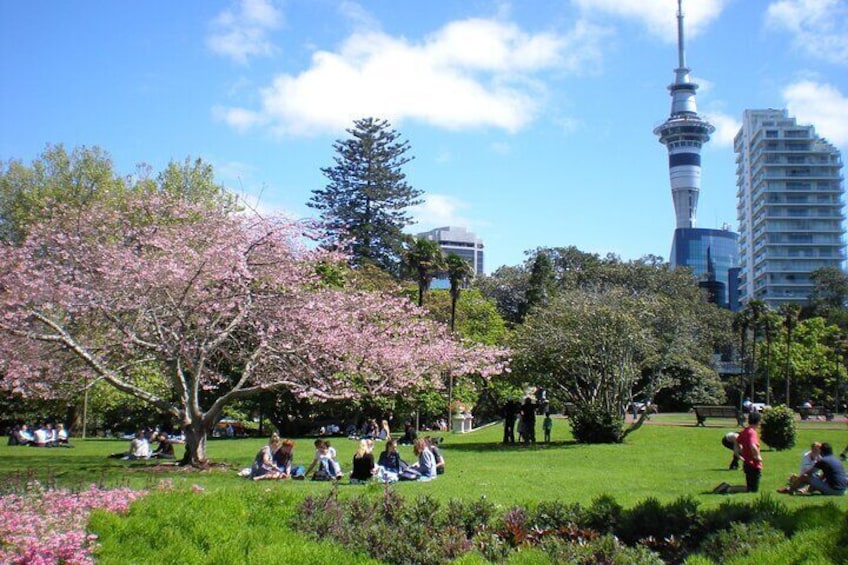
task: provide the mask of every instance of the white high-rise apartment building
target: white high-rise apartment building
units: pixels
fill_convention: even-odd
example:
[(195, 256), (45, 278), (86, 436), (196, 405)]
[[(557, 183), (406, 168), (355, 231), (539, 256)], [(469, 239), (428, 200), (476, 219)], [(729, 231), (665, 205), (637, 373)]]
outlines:
[(742, 127), (734, 139), (737, 168), (737, 216), (739, 223), (739, 247), (741, 267), (739, 281), (740, 302), (744, 303), (752, 299), (762, 299), (773, 309), (787, 303), (805, 304), (813, 288), (810, 273), (824, 267), (841, 268), (845, 258), (842, 163), (840, 152), (826, 140), (817, 136), (813, 125), (801, 125), (784, 110), (745, 110)]
[(482, 274), (484, 266), (484, 242), (473, 233), (462, 227), (447, 226), (434, 229), (427, 232), (419, 233), (418, 237), (438, 242), (445, 255), (452, 253), (456, 254), (466, 260), (475, 274)]

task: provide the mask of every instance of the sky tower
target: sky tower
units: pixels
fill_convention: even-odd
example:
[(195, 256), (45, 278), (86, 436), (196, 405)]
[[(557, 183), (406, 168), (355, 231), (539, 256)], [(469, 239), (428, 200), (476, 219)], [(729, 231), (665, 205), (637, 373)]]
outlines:
[(679, 267), (689, 268), (698, 281), (708, 300), (726, 308), (734, 310), (738, 309), (738, 234), (725, 229), (709, 229), (695, 227), (697, 206), (701, 181), (701, 162), (700, 153), (702, 145), (708, 141), (715, 128), (697, 113), (695, 94), (698, 87), (690, 78), (685, 59), (682, 0), (678, 0), (677, 22), (678, 34), (678, 66), (675, 70), (675, 81), (668, 87), (672, 100), (670, 117), (653, 131), (667, 148), (670, 181), (676, 221), (669, 264), (672, 268)]
[(654, 134), (659, 135), (659, 141), (667, 147), (669, 160), (669, 174), (676, 219), (676, 228), (694, 228), (701, 180), (701, 164), (700, 151), (703, 144), (708, 141), (715, 128), (704, 119), (697, 114), (695, 95), (698, 85), (691, 81), (685, 59), (682, 0), (678, 0), (677, 24), (678, 32), (678, 66), (675, 70), (675, 82), (668, 86), (672, 100), (670, 117), (661, 125), (654, 129)]

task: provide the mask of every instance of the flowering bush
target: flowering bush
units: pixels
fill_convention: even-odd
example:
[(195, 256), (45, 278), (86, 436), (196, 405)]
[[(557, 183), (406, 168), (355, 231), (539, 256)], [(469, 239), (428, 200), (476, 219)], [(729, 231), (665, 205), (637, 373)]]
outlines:
[(99, 509), (119, 513), (126, 512), (131, 502), (145, 495), (145, 491), (135, 491), (125, 488), (102, 490), (93, 485), (86, 491), (75, 493), (64, 490), (45, 490), (36, 483), (23, 494), (0, 495), (0, 563), (41, 565), (56, 564), (81, 565), (94, 564), (90, 554), (97, 536), (86, 533), (85, 529), (91, 509)]

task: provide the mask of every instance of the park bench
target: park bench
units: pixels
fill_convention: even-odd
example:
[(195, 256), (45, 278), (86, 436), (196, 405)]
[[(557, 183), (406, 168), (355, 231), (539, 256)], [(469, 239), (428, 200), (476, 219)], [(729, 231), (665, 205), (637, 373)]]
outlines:
[(744, 424), (744, 416), (741, 410), (733, 406), (694, 406), (693, 409), (695, 413), (697, 421), (696, 425), (701, 426), (705, 425), (706, 418), (710, 417), (719, 418), (734, 418), (740, 426)]
[(828, 421), (832, 421), (834, 417), (833, 412), (822, 406), (806, 407), (800, 406), (802, 407), (796, 407), (796, 411), (800, 414), (801, 420), (806, 420), (812, 417), (817, 417), (826, 419)]

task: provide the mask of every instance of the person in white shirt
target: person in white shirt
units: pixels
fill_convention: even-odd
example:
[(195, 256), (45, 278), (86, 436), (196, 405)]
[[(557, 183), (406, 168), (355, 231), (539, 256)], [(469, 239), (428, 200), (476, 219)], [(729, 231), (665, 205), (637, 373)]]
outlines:
[(128, 459), (146, 459), (150, 457), (151, 451), (149, 443), (143, 431), (139, 431), (131, 442), (129, 452)]
[(20, 445), (31, 445), (34, 440), (34, 436), (29, 430), (27, 425), (23, 424), (18, 432), (18, 440)]
[(811, 449), (803, 454), (800, 462), (798, 474), (793, 474), (789, 477), (787, 486), (779, 488), (777, 492), (792, 494), (802, 491), (807, 483), (806, 477), (808, 472), (815, 467), (816, 462), (821, 458), (821, 442), (815, 442), (811, 445)]

